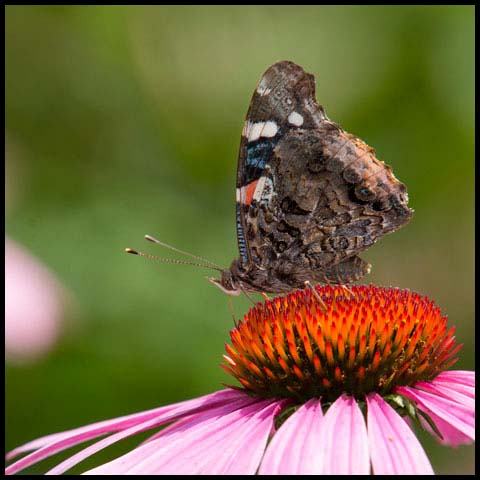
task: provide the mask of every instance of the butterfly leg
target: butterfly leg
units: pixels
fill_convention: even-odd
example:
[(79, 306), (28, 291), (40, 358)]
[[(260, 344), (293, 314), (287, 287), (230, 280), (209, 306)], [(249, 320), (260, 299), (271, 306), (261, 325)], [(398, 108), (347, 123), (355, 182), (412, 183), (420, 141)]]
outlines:
[(251, 296), (252, 295), (249, 295), (247, 291), (240, 287), (243, 294), (244, 293), (245, 295), (250, 301), (253, 305), (256, 305), (256, 303)]
[(318, 293), (314, 288), (310, 282), (308, 280), (304, 282), (305, 287), (308, 288), (318, 301), (319, 302), (322, 309), (325, 313), (327, 311), (327, 307), (326, 305)]
[(232, 317), (235, 328), (239, 327), (238, 326), (233, 307), (232, 297), (229, 295), (227, 295), (228, 303), (230, 312), (231, 312)]
[(340, 288), (350, 295), (351, 298), (355, 299), (356, 296), (354, 292), (346, 285), (340, 284), (342, 285), (339, 285)]
[(264, 299), (266, 300), (270, 300), (270, 298), (267, 293), (264, 292), (260, 292)]
[[(340, 290), (344, 292), (343, 298), (346, 300), (350, 300), (355, 299), (355, 294), (345, 285), (341, 284), (337, 286)], [(337, 289), (335, 289), (333, 293), (333, 300), (332, 302), (333, 310), (337, 311), (337, 298), (342, 301), (342, 297), (337, 293), (339, 293)], [(349, 296), (345, 295), (345, 292), (350, 295)]]

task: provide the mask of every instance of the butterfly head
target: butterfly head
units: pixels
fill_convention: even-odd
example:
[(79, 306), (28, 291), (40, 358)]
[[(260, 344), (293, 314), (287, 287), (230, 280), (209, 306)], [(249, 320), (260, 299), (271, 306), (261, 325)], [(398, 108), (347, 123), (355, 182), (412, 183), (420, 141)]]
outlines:
[(215, 285), (226, 294), (236, 296), (240, 295), (242, 293), (242, 289), (239, 283), (235, 280), (234, 276), (230, 270), (222, 270), (221, 274), (221, 278), (219, 279), (212, 277), (206, 277), (209, 281)]

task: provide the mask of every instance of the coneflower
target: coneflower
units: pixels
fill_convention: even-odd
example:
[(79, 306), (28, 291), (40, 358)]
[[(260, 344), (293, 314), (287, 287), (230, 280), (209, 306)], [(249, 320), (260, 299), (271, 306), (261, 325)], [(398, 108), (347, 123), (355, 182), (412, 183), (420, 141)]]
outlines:
[(474, 372), (447, 370), (455, 363), (461, 346), (455, 343), (454, 330), (431, 300), (406, 290), (361, 286), (349, 288), (325, 286), (315, 288), (319, 298), (310, 291), (299, 291), (267, 301), (252, 308), (231, 332), (231, 344), (226, 346), (223, 368), (240, 382), (241, 387), (234, 386), (199, 398), (43, 437), (9, 452), (8, 459), (28, 451), (34, 451), (6, 468), (6, 473), (12, 474), (62, 450), (100, 436), (109, 435), (80, 451), (50, 470), (50, 474), (62, 473), (98, 451), (125, 438), (163, 425), (167, 426), (123, 456), (86, 472), (92, 474), (432, 474), (433, 469), (414, 432), (415, 424), (429, 431), (442, 443), (453, 446), (474, 441)]

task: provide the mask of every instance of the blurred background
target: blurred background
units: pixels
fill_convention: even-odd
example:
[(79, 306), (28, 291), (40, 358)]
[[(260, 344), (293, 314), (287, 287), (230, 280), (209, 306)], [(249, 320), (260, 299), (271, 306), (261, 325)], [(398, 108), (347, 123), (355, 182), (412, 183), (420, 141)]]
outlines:
[[(374, 265), (365, 283), (414, 289), (433, 298), (457, 329), (456, 338), (465, 345), (455, 369), (474, 369), (474, 6), (227, 6), (7, 6), (6, 13), (6, 255), (8, 271), (17, 268), (8, 246), (22, 252), (24, 264), (10, 285), (23, 298), (25, 327), (20, 334), (7, 325), (6, 405), (6, 450), (45, 434), (206, 394), (232, 382), (219, 366), (232, 321), (225, 295), (203, 278), (211, 272), (199, 268), (156, 263), (123, 253), (125, 246), (168, 257), (171, 253), (142, 239), (146, 233), (227, 267), (237, 254), (234, 214), (234, 188), (240, 135), (251, 95), (263, 72), (277, 60), (291, 59), (316, 76), (317, 97), (330, 118), (367, 142), (407, 186), (414, 215), (410, 225), (381, 240), (361, 256)], [(474, 473), (473, 447), (460, 447), (454, 451), (438, 445), (428, 434), (420, 436), (437, 473)], [(138, 442), (129, 439), (82, 464), (82, 468), (110, 459)], [(233, 299), (238, 317), (250, 307), (244, 298)], [(36, 297), (41, 284), (50, 303), (41, 306)], [(54, 462), (48, 460), (28, 472), (43, 471)], [(45, 328), (47, 338), (42, 338), (42, 318), (54, 318)], [(29, 311), (38, 326), (29, 328)]]

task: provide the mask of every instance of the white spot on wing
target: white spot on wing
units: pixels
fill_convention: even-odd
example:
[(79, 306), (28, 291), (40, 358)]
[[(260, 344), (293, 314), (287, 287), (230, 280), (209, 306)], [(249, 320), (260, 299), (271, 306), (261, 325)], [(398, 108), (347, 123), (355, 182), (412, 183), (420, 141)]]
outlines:
[(302, 125), (304, 121), (303, 116), (301, 115), (297, 112), (293, 111), (289, 116), (288, 118), (288, 122), (293, 125), (298, 127)]
[(269, 203), (273, 195), (273, 183), (271, 178), (266, 176), (259, 177), (259, 179), (254, 192), (253, 199), (260, 203)]
[(250, 121), (247, 121), (244, 126), (242, 134), (246, 137), (249, 142), (256, 141), (261, 137), (265, 137), (270, 138), (275, 136), (278, 131), (278, 125), (273, 121), (251, 123)]
[(261, 176), (258, 181), (253, 195), (253, 199), (259, 201), (260, 201), (263, 191), (266, 179), (268, 178), (264, 176)]
[(237, 188), (236, 191), (236, 202), (240, 202), (240, 197), (241, 195), (240, 188)]
[(278, 131), (278, 127), (276, 123), (273, 121), (267, 121), (264, 126), (262, 130), (261, 135), (263, 137), (274, 137)]
[(247, 129), (246, 136), (249, 142), (250, 141), (254, 141), (259, 139), (261, 135), (261, 132), (264, 126), (264, 122), (253, 123), (247, 122)]

